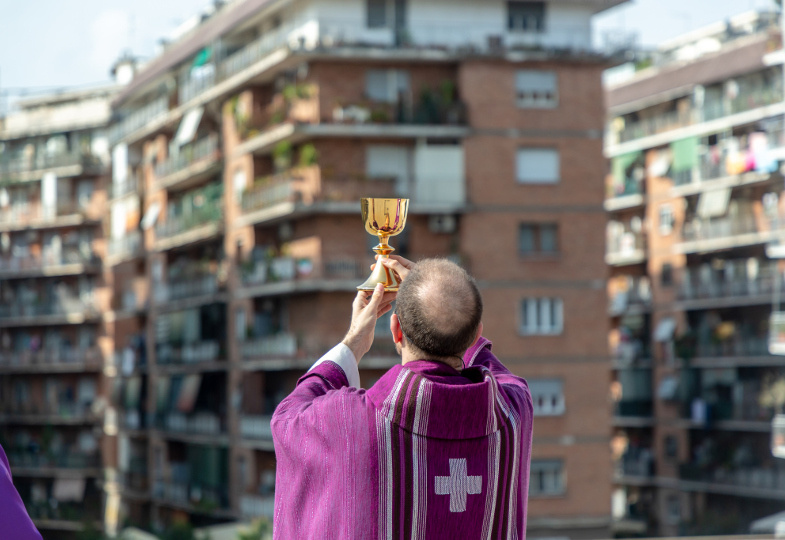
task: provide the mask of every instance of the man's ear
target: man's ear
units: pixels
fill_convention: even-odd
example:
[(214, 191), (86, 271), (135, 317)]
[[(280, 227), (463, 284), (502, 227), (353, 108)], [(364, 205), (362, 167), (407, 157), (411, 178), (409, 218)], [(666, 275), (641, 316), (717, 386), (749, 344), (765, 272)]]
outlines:
[(481, 321), (478, 326), (477, 333), (472, 343), (469, 348), (470, 348), (476, 344), (478, 340), (482, 337), (483, 327), (483, 325)]
[(393, 313), (390, 319), (390, 328), (394, 343), (398, 344), (402, 342), (402, 338), (403, 336), (399, 320), (397, 314)]

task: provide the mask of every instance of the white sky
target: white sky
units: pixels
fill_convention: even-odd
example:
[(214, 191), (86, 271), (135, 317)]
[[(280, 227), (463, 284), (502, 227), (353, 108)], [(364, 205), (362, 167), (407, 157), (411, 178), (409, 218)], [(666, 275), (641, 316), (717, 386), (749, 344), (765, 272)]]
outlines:
[[(126, 48), (143, 57), (152, 57), (159, 39), (208, 4), (208, 0), (0, 0), (0, 90), (16, 94), (23, 88), (78, 86), (109, 81), (110, 65)], [(637, 32), (641, 44), (652, 45), (690, 30), (754, 8), (767, 8), (773, 5), (772, 0), (636, 0), (595, 17), (595, 32), (601, 38), (606, 33)]]

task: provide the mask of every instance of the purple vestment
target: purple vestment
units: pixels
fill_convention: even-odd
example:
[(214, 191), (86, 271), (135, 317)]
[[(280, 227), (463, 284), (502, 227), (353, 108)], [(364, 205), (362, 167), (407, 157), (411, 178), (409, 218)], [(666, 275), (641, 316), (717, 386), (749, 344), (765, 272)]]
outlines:
[(524, 539), (532, 432), (532, 402), (526, 381), (510, 373), (491, 352), (491, 343), (482, 337), (464, 356), (465, 368), (461, 373), (443, 363), (421, 360), (393, 367), (368, 391), (351, 387), (339, 362), (322, 361), (301, 378), (295, 390), (277, 407), (272, 422), (277, 462), (274, 526), (275, 539), (337, 538), (346, 539), (481, 539)]
[(4, 450), (0, 446), (0, 538), (18, 540), (41, 540), (41, 536), (35, 527), (26, 511), (23, 502), (13, 484), (10, 467)]

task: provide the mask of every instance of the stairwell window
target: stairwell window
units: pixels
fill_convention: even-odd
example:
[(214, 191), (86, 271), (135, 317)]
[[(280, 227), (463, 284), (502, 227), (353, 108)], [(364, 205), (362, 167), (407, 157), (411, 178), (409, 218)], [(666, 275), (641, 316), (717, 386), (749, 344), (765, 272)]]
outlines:
[(562, 381), (558, 379), (529, 379), (528, 382), (533, 402), (533, 410), (535, 416), (560, 416), (564, 414), (565, 410), (565, 400)]
[(520, 148), (517, 150), (516, 163), (516, 175), (518, 183), (525, 184), (554, 184), (559, 182), (560, 178), (560, 158), (558, 150), (554, 148)]
[(554, 459), (547, 460), (541, 459), (532, 459), (530, 467), (530, 476), (529, 497), (546, 496), (556, 496), (565, 494), (565, 482), (564, 465), (562, 460)]
[(558, 106), (558, 86), (556, 73), (552, 71), (540, 70), (519, 70), (516, 74), (516, 98), (518, 107), (523, 108), (554, 108)]
[(520, 225), (519, 230), (519, 253), (523, 256), (529, 257), (543, 255), (557, 255), (559, 250), (558, 233), (558, 227), (556, 223), (525, 223)]
[(521, 310), (519, 331), (521, 335), (557, 335), (562, 333), (563, 329), (563, 303), (560, 298), (546, 297), (541, 297), (537, 298), (524, 298), (521, 302)]
[(545, 2), (517, 1), (507, 1), (508, 27), (509, 31), (532, 32), (544, 32), (546, 27), (546, 13)]

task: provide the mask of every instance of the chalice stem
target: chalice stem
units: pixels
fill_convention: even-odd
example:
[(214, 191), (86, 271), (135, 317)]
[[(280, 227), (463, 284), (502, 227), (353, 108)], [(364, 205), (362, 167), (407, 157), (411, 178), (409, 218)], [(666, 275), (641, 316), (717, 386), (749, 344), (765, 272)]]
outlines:
[[(357, 289), (362, 290), (373, 290), (377, 283), (383, 283), (386, 290), (396, 290), (400, 284), (394, 273), (379, 261), (377, 261), (370, 277)], [(379, 234), (379, 244), (372, 249), (380, 258), (388, 258), (391, 253), (395, 250), (388, 243), (388, 236)]]

